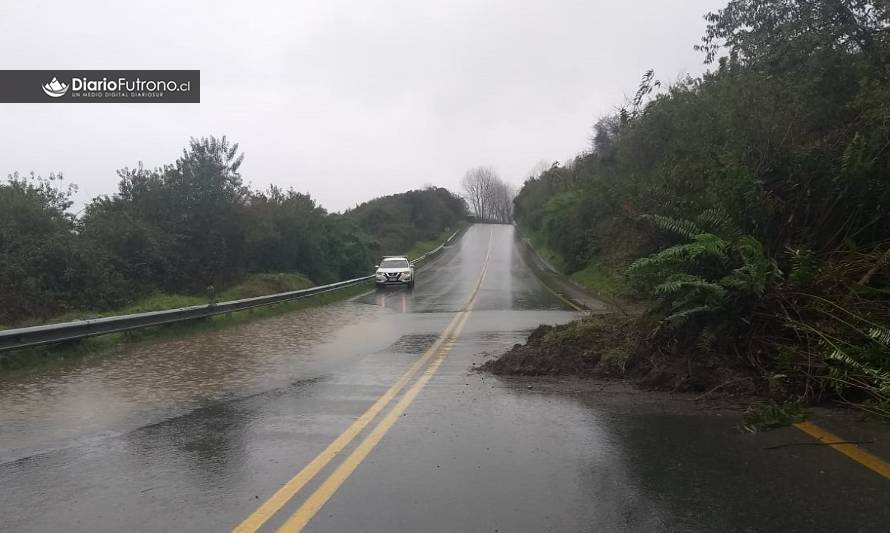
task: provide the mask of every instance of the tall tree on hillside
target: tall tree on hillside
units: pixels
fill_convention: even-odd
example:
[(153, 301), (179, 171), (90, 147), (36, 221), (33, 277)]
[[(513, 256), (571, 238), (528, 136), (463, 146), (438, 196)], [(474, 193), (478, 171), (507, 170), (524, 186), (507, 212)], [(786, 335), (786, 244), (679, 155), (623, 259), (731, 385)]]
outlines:
[[(107, 229), (117, 221), (136, 220), (139, 231), (138, 240), (158, 248), (169, 264), (163, 267), (168, 273), (156, 281), (171, 290), (199, 290), (208, 285), (232, 279), (244, 270), (246, 261), (244, 250), (245, 239), (242, 213), (250, 197), (248, 188), (243, 185), (239, 169), (243, 159), (236, 143), (231, 143), (224, 137), (212, 137), (198, 139), (192, 138), (175, 164), (152, 170), (140, 166), (120, 170), (119, 194), (112, 198), (98, 198), (88, 207), (84, 221), (88, 233), (100, 226), (102, 220), (108, 220)], [(144, 249), (133, 250), (131, 238), (118, 242), (124, 248), (112, 250), (125, 262), (143, 253)], [(103, 231), (96, 235), (102, 240)]]
[(825, 0), (816, 2), (799, 0), (731, 0), (726, 7), (706, 16), (708, 27), (697, 48), (706, 53), (706, 62), (715, 61), (721, 48), (728, 48), (732, 55), (742, 61), (756, 63), (765, 62), (790, 65), (798, 61), (798, 55), (843, 52), (851, 53), (862, 52), (866, 57), (886, 61), (890, 36), (887, 31), (890, 26), (890, 5), (884, 0)]

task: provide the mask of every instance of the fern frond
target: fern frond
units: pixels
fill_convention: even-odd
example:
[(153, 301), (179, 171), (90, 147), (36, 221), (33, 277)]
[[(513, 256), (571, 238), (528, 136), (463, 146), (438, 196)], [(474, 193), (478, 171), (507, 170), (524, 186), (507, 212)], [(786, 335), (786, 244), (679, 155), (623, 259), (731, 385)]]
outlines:
[(695, 236), (704, 232), (692, 221), (681, 219), (676, 219), (660, 215), (653, 215), (645, 214), (640, 216), (640, 220), (648, 222), (657, 228), (663, 231), (675, 234), (688, 240), (692, 240)]
[(746, 235), (738, 238), (732, 242), (730, 249), (737, 258), (741, 260), (741, 265), (734, 269), (719, 282), (722, 286), (752, 293), (758, 296), (762, 296), (778, 271), (776, 264), (764, 253), (762, 245), (757, 239)]
[(770, 267), (769, 259), (764, 252), (762, 243), (754, 237), (748, 235), (744, 235), (735, 239), (732, 243), (732, 249), (737, 252), (743, 260), (744, 264), (753, 266), (759, 270), (766, 270)]
[(705, 293), (710, 296), (720, 299), (725, 296), (725, 289), (719, 285), (705, 280), (697, 276), (685, 275), (680, 276), (674, 276), (667, 281), (658, 285), (654, 289), (655, 296), (666, 297), (674, 296), (683, 291), (689, 290), (693, 290)]
[(710, 208), (703, 211), (696, 219), (696, 225), (704, 230), (720, 235), (725, 238), (732, 239), (738, 237), (742, 233), (741, 229), (737, 226), (728, 213), (721, 208)]
[(890, 372), (880, 370), (862, 363), (855, 359), (838, 347), (836, 345), (833, 350), (827, 355), (827, 358), (843, 364), (848, 367), (856, 370), (876, 382), (881, 390), (887, 390), (890, 385)]
[(883, 328), (877, 327), (873, 327), (868, 329), (868, 336), (875, 341), (885, 347), (890, 348), (890, 329)]
[(711, 306), (696, 306), (698, 307), (688, 308), (669, 315), (663, 319), (662, 323), (669, 327), (677, 327), (684, 324), (692, 317), (696, 315), (709, 312), (713, 310)]
[(654, 269), (659, 267), (698, 260), (704, 257), (712, 257), (726, 260), (726, 241), (713, 234), (705, 233), (694, 236), (693, 242), (672, 246), (655, 254), (641, 258), (632, 263), (628, 270), (632, 272), (647, 269)]

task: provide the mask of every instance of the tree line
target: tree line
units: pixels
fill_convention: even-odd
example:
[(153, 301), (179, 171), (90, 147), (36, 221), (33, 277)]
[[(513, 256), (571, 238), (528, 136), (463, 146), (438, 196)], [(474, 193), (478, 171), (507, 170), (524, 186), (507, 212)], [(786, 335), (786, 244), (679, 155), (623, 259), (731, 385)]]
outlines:
[(373, 250), (379, 255), (396, 255), (403, 254), (416, 242), (426, 241), (440, 237), (444, 229), (455, 229), (467, 217), (467, 207), (464, 199), (443, 188), (430, 188), (380, 197), (361, 204), (346, 212), (346, 216), (357, 223), (375, 239)]
[(467, 217), (464, 201), (441, 187), (416, 190), (371, 201), (342, 215), (329, 213), (306, 194), (271, 186), (265, 190), (253, 190), (245, 185), (239, 170), (244, 158), (236, 142), (212, 137), (191, 140), (174, 163), (150, 170), (141, 165), (120, 169), (117, 194), (92, 199), (78, 218), (70, 212), (75, 186), (66, 186), (61, 175), (43, 176), (12, 174), (0, 186), (0, 324), (10, 325), (34, 319), (45, 319), (70, 310), (98, 311), (117, 308), (156, 292), (204, 295), (210, 286), (218, 290), (258, 272), (290, 272), (304, 274), (317, 284), (366, 275), (381, 253), (404, 253), (415, 241), (435, 238)]
[(705, 75), (662, 86), (651, 71), (644, 75), (634, 96), (614, 113), (595, 123), (590, 150), (567, 164), (542, 171), (524, 184), (515, 201), (515, 218), (536, 241), (559, 256), (567, 271), (622, 296), (651, 302), (641, 337), (647, 339), (637, 356), (642, 365), (667, 367), (669, 361), (680, 361), (691, 379), (713, 367), (748, 369), (763, 389), (806, 401), (833, 396), (890, 416), (890, 210), (890, 7), (886, 3), (854, 0), (731, 0), (722, 10), (706, 15), (707, 27), (698, 47), (710, 68)]

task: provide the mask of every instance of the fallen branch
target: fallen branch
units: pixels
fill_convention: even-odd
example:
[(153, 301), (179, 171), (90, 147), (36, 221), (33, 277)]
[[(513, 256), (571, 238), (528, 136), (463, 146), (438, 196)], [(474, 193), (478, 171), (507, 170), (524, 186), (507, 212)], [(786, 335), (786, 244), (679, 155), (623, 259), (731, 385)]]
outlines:
[(824, 442), (806, 442), (788, 443), (765, 447), (761, 448), (764, 450), (771, 450), (796, 446), (829, 446), (845, 444), (870, 444), (875, 442), (875, 440), (862, 440), (860, 441), (846, 441)]

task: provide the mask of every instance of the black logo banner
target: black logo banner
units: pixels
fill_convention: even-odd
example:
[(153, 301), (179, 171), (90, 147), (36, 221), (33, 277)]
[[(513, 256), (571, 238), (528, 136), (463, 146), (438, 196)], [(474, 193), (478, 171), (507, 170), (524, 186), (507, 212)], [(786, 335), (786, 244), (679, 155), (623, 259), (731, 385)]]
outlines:
[(200, 103), (200, 70), (0, 70), (0, 103), (44, 103), (75, 102), (98, 103), (105, 102)]

